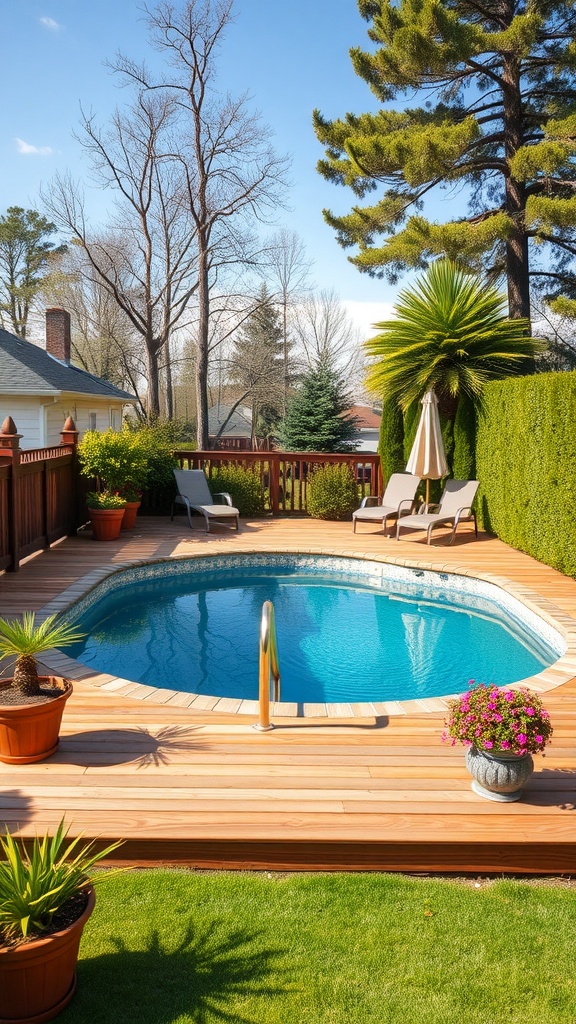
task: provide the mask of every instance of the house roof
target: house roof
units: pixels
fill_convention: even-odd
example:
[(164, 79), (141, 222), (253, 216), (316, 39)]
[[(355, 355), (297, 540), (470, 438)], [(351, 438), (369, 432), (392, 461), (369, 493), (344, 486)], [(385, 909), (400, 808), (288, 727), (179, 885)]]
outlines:
[(63, 363), (49, 354), (43, 349), (0, 328), (0, 394), (37, 395), (54, 395), (62, 393), (84, 394), (129, 402), (137, 400), (135, 396), (77, 367)]
[[(232, 414), (221, 436), (226, 437), (235, 437), (250, 438), (252, 433), (252, 413), (250, 409), (239, 405)], [(220, 403), (208, 409), (208, 431), (210, 436), (215, 436), (223, 423), (229, 415), (231, 406)]]
[(356, 404), (346, 411), (346, 415), (358, 417), (358, 429), (379, 429), (381, 422), (381, 413), (368, 405)]

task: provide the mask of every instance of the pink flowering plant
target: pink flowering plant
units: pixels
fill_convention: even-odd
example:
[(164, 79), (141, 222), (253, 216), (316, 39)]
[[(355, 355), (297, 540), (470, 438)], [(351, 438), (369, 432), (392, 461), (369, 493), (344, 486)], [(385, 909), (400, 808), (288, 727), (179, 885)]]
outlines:
[(518, 756), (542, 752), (553, 731), (549, 716), (538, 696), (526, 688), (512, 689), (501, 689), (495, 685), (477, 684), (471, 679), (470, 689), (449, 703), (449, 714), (442, 739), (455, 745), (457, 741), (485, 752), (514, 754)]

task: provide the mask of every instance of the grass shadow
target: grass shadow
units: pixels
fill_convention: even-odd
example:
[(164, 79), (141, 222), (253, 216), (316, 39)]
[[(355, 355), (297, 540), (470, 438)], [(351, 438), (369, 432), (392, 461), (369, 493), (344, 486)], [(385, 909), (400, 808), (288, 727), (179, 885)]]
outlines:
[(61, 1016), (62, 1024), (103, 1024), (113, 1019), (126, 1024), (168, 1024), (188, 1018), (196, 1024), (207, 1024), (218, 1021), (234, 1024), (256, 1024), (255, 1019), (238, 1012), (248, 999), (273, 997), (284, 990), (277, 982), (282, 969), (275, 961), (285, 954), (283, 950), (262, 948), (259, 932), (240, 929), (225, 931), (223, 925), (214, 924), (200, 933), (189, 923), (182, 937), (169, 945), (162, 941), (157, 930), (152, 930), (145, 939), (141, 949), (129, 949), (123, 937), (110, 937), (111, 951), (78, 964), (78, 992), (69, 1010)]

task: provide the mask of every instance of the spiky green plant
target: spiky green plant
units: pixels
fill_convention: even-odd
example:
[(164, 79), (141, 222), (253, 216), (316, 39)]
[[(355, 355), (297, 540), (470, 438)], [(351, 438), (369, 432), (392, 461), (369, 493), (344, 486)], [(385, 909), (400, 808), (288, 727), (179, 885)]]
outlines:
[(0, 863), (0, 945), (23, 941), (32, 934), (40, 934), (48, 929), (55, 914), (73, 897), (104, 877), (109, 877), (110, 873), (95, 877), (91, 872), (94, 865), (119, 847), (122, 842), (115, 842), (101, 851), (96, 850), (94, 840), (79, 848), (82, 834), (66, 843), (69, 830), (62, 819), (54, 836), (35, 837), (29, 854), (22, 842), (17, 842), (8, 831), (4, 837), (0, 836), (0, 853), (4, 856)]
[(375, 325), (380, 333), (365, 343), (366, 352), (374, 361), (367, 373), (367, 384), (371, 390), (387, 399), (393, 399), (405, 410), (432, 388), (440, 399), (444, 396), (455, 400), (465, 395), (477, 405), (487, 382), (493, 379), (530, 372), (535, 354), (546, 346), (542, 342), (529, 336), (529, 322), (524, 319), (509, 319), (506, 315), (506, 298), (495, 288), (487, 285), (480, 277), (468, 274), (449, 260), (438, 260), (410, 287), (401, 291), (395, 307), (396, 318)]
[(0, 660), (10, 656), (17, 656), (13, 674), (13, 687), (27, 697), (40, 694), (36, 656), (53, 648), (63, 646), (81, 640), (84, 634), (75, 627), (64, 622), (57, 621), (57, 615), (51, 615), (37, 625), (34, 612), (25, 612), (21, 620), (8, 621), (0, 618)]

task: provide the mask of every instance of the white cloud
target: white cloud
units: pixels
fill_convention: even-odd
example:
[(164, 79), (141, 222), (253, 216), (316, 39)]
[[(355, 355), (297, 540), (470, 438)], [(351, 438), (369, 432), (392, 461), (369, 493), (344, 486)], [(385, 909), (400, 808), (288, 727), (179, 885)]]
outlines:
[(39, 20), (41, 25), (50, 31), (57, 32), (63, 27), (57, 21), (52, 18), (48, 17), (40, 17)]
[(53, 149), (48, 146), (44, 146), (40, 147), (27, 143), (23, 139), (16, 137), (15, 141), (16, 143), (17, 152), (24, 155), (34, 155), (49, 156), (53, 154)]

